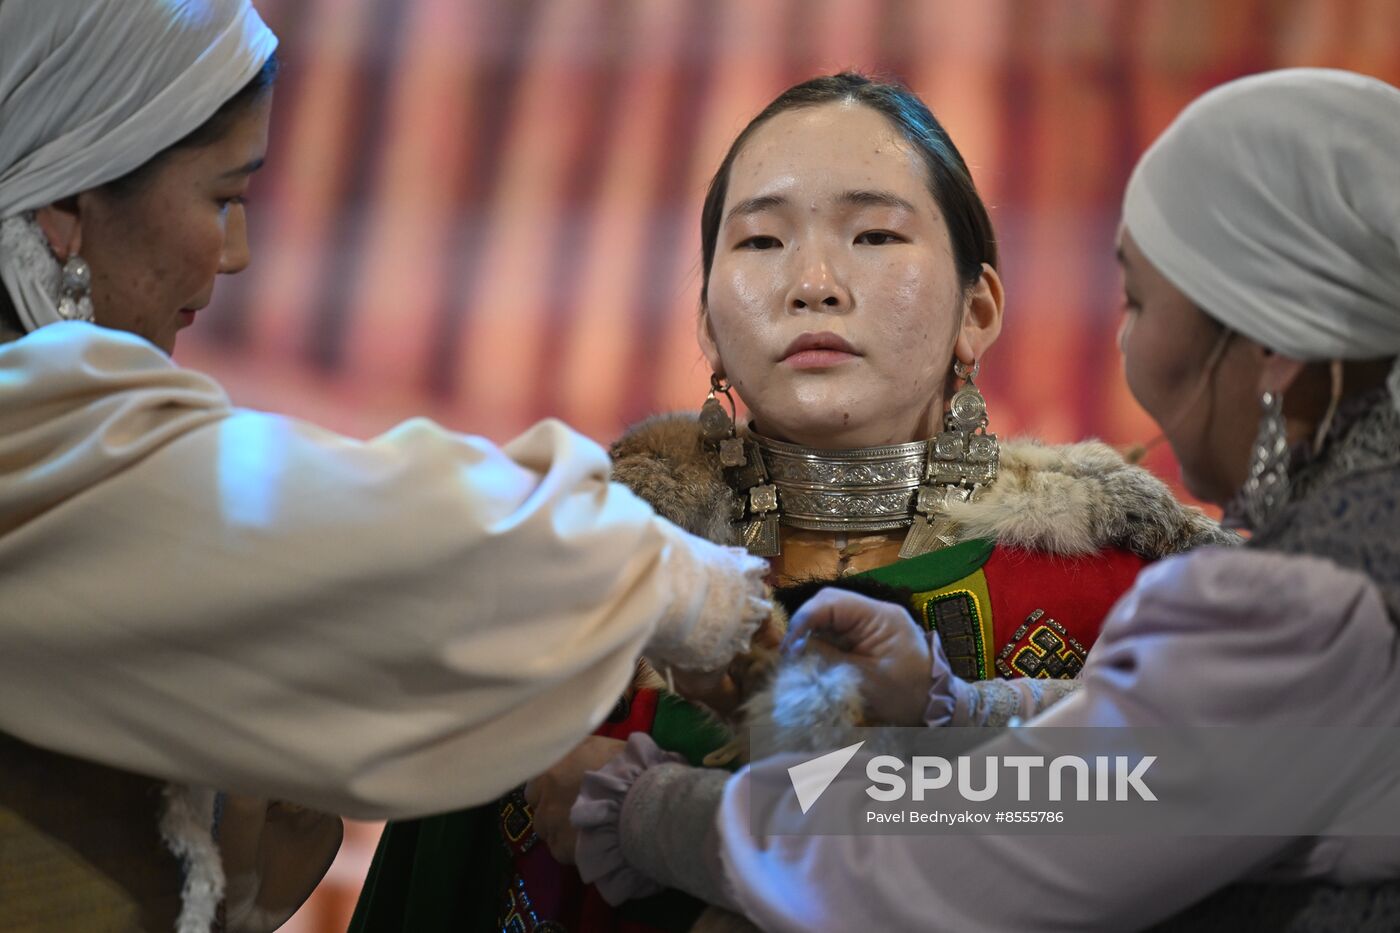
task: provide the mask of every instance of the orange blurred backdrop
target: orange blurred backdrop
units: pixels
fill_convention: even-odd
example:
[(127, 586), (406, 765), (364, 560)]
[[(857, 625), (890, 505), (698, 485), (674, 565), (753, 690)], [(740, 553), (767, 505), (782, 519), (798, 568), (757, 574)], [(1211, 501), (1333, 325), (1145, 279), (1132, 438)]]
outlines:
[[(1392, 0), (255, 0), (283, 41), (271, 156), (252, 193), (253, 267), (220, 285), (214, 304), (182, 339), (177, 358), (222, 380), (237, 403), (309, 418), (366, 437), (421, 413), (458, 429), (504, 440), (544, 415), (557, 415), (603, 442), (649, 412), (699, 406), (709, 377), (694, 340), (699, 258), (698, 216), (705, 185), (737, 130), (782, 88), (815, 74), (853, 67), (895, 76), (919, 92), (949, 129), (971, 166), (998, 228), (1008, 300), (1005, 334), (986, 359), (981, 380), (996, 433), (1065, 441), (1093, 435), (1120, 444), (1147, 438), (1154, 429), (1123, 387), (1114, 337), (1121, 316), (1113, 250), (1121, 193), (1134, 159), (1187, 101), (1213, 84), (1250, 72), (1298, 64), (1347, 67), (1400, 84), (1400, 4)], [(344, 930), (379, 830), (358, 823), (324, 885), (286, 929), (300, 933)], [(1175, 468), (1164, 448), (1148, 464), (1175, 483)]]

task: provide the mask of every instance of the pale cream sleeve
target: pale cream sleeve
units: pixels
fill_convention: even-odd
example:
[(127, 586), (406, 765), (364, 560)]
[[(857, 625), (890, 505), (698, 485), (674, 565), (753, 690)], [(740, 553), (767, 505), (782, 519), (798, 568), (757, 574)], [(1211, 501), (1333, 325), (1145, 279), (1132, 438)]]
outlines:
[(29, 370), (25, 393), (0, 373), (0, 729), (34, 744), (162, 778), (283, 799), (362, 818), (402, 817), (481, 803), (551, 765), (603, 719), (625, 687), (643, 650), (679, 666), (717, 666), (745, 644), (763, 615), (762, 562), (682, 533), (609, 477), (605, 451), (557, 422), (544, 422), (504, 448), (415, 420), (365, 444), (287, 418), (232, 409), (218, 386), (129, 339), (66, 346), (54, 338), (49, 353), (74, 357), (36, 363), (5, 354), (10, 369)]

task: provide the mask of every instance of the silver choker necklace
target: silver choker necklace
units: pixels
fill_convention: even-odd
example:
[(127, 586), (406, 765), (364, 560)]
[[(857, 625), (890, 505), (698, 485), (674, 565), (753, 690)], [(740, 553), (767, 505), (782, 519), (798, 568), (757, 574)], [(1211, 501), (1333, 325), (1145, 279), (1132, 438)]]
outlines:
[(876, 532), (909, 527), (912, 520), (918, 488), (925, 478), (930, 446), (927, 441), (847, 450), (818, 450), (750, 434), (762, 457), (770, 482), (776, 487), (781, 504), (781, 523), (796, 528), (827, 531)]
[(741, 462), (725, 469), (726, 478), (739, 496), (734, 518), (741, 526), (744, 545), (755, 555), (770, 557), (781, 553), (779, 524), (802, 529), (862, 533), (909, 529), (899, 553), (902, 558), (915, 557), (956, 543), (956, 525), (945, 513), (951, 503), (970, 501), (995, 480), (1000, 460), (996, 436), (955, 423), (950, 415), (950, 428), (929, 440), (896, 445), (840, 450), (821, 450), (774, 440), (751, 432), (741, 440), (745, 452)]
[(738, 494), (733, 520), (741, 526), (743, 544), (757, 556), (777, 556), (781, 551), (779, 523), (801, 529), (860, 533), (908, 529), (899, 557), (913, 558), (956, 542), (957, 525), (947, 515), (948, 505), (971, 500), (996, 479), (1000, 452), (996, 435), (987, 433), (986, 402), (972, 380), (977, 368), (965, 369), (958, 365), (954, 371), (966, 382), (951, 398), (942, 432), (927, 441), (842, 450), (820, 450), (771, 439), (752, 432), (741, 436), (731, 414), (727, 420), (715, 394), (729, 389), (715, 377), (700, 418), (702, 438), (715, 449), (727, 483)]

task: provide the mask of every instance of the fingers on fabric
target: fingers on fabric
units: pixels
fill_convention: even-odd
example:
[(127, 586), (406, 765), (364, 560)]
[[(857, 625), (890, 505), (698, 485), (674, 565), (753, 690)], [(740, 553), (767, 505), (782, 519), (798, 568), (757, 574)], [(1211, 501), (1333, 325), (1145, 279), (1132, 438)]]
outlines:
[(876, 600), (845, 590), (829, 588), (820, 591), (800, 607), (793, 615), (783, 646), (784, 652), (790, 652), (797, 645), (814, 634), (818, 634), (830, 641), (838, 641), (864, 622), (880, 603)]
[(533, 829), (555, 859), (562, 864), (572, 864), (573, 830), (568, 820), (568, 812), (574, 799), (550, 771), (526, 783), (525, 796), (531, 811)]
[(721, 715), (727, 715), (739, 702), (739, 692), (735, 679), (727, 668), (719, 671), (703, 672), (690, 672), (672, 671), (671, 686), (677, 694), (688, 701), (702, 705)]
[(569, 819), (570, 811), (578, 795), (584, 773), (600, 768), (625, 748), (624, 741), (601, 736), (590, 736), (546, 772), (525, 784), (525, 798), (531, 809), (534, 830), (556, 860), (563, 864), (573, 864), (576, 833)]
[(888, 724), (914, 724), (920, 722), (932, 678), (929, 637), (903, 606), (838, 589), (825, 589), (814, 596), (794, 614), (790, 639), (783, 645), (786, 654), (817, 654), (829, 663), (847, 664), (861, 673), (861, 691), (870, 721)]
[(760, 625), (753, 638), (752, 644), (755, 649), (777, 649), (783, 641), (788, 625), (786, 617), (780, 605), (775, 604), (773, 611)]
[(785, 653), (793, 653), (813, 639), (824, 640), (849, 653), (875, 657), (892, 650), (892, 646), (921, 635), (918, 626), (903, 607), (839, 589), (828, 589), (820, 592), (800, 608), (794, 616), (792, 629), (784, 646)]
[(803, 641), (802, 651), (807, 654), (816, 654), (829, 663), (850, 663), (862, 668), (869, 660), (862, 657), (853, 657), (846, 651), (819, 638), (810, 638)]

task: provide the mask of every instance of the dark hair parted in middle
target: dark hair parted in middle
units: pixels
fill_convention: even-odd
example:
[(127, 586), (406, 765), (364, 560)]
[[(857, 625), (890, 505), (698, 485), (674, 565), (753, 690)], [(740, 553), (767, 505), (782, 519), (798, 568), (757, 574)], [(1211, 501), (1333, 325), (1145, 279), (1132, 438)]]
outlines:
[(847, 72), (814, 78), (791, 87), (773, 101), (745, 127), (732, 144), (708, 188), (701, 216), (702, 256), (702, 303), (706, 301), (732, 165), (748, 140), (765, 123), (783, 112), (830, 103), (846, 102), (864, 105), (884, 115), (916, 149), (926, 165), (930, 191), (948, 226), (958, 278), (965, 289), (978, 281), (984, 263), (995, 268), (998, 260), (996, 240), (988, 212), (974, 184), (967, 165), (945, 129), (916, 95), (899, 84), (878, 82), (864, 75)]

